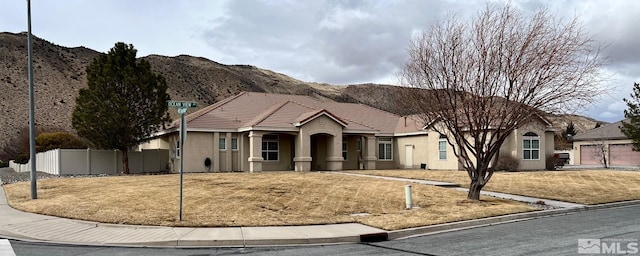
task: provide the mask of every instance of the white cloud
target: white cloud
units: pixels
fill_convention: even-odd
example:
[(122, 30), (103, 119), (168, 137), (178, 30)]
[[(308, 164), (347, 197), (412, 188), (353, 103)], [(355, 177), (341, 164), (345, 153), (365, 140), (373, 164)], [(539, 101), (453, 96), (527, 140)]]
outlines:
[[(383, 1), (349, 0), (285, 1), (250, 0), (237, 1), (119, 0), (66, 0), (62, 1), (32, 1), (34, 34), (57, 44), (67, 46), (85, 46), (105, 53), (118, 40), (134, 44), (139, 51), (139, 55), (155, 54), (170, 55), (185, 54), (204, 57), (226, 64), (249, 64), (283, 73), (302, 80), (338, 84), (348, 84), (374, 82), (396, 83), (395, 74), (405, 61), (407, 44), (410, 37), (447, 13), (456, 13), (461, 17), (473, 16), (486, 5), (484, 1), (403, 0)], [(640, 15), (640, 2), (631, 0), (567, 0), (563, 1), (515, 0), (513, 4), (527, 13), (546, 5), (553, 14), (565, 21), (575, 16), (585, 24), (585, 29), (599, 41), (609, 45), (604, 53), (610, 56), (609, 71), (615, 73), (608, 95), (601, 97), (593, 107), (581, 110), (588, 115), (606, 121), (616, 121), (622, 118), (621, 100), (629, 95), (633, 82), (640, 82)], [(12, 32), (26, 31), (26, 2), (12, 1), (0, 1), (0, 29)], [(494, 0), (501, 3), (507, 0)]]
[(616, 118), (616, 120), (619, 116), (619, 114), (618, 113), (614, 113), (607, 111), (603, 112), (602, 111), (599, 115), (598, 113), (598, 117), (602, 119), (611, 119)]

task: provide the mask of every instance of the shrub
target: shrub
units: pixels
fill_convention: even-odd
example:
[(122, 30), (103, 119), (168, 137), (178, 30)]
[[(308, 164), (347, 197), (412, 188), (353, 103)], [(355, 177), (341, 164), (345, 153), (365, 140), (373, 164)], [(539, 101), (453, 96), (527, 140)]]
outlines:
[(1, 160), (0, 161), (0, 168), (7, 167), (9, 166), (9, 162), (7, 162), (9, 161), (5, 162)]
[(515, 157), (510, 154), (503, 154), (501, 155), (500, 155), (496, 164), (495, 171), (517, 171), (519, 166), (519, 160)]
[(63, 149), (82, 149), (87, 148), (87, 144), (82, 140), (74, 135), (67, 132), (52, 132), (48, 133), (42, 133), (36, 137), (36, 152), (42, 152), (58, 148)]
[(14, 162), (18, 164), (27, 164), (29, 161), (29, 156), (28, 154), (20, 153), (15, 157)]

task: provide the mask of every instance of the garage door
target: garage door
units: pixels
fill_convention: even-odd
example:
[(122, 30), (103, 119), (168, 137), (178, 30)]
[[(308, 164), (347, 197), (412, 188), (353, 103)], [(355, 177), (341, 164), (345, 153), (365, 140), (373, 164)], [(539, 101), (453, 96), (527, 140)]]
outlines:
[(610, 153), (611, 165), (640, 165), (640, 152), (631, 150), (633, 149), (632, 144), (611, 144), (610, 147)]
[(581, 145), (580, 148), (580, 164), (583, 165), (600, 165), (601, 163), (601, 154), (599, 148), (600, 150), (601, 145)]

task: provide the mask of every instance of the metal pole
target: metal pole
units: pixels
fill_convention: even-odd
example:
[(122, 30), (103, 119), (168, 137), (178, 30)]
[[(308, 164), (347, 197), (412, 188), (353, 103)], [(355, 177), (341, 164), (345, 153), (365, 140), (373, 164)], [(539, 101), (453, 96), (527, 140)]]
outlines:
[(180, 147), (180, 190), (179, 194), (180, 194), (179, 216), (179, 220), (182, 221), (183, 211), (183, 166), (185, 154), (184, 143), (185, 145), (184, 140), (186, 139), (185, 132), (186, 130), (185, 113), (187, 109), (185, 108), (181, 108), (177, 111), (180, 113), (181, 117), (180, 133), (179, 138), (180, 136), (180, 143), (179, 141)]
[(412, 205), (412, 200), (411, 185), (405, 185), (405, 193), (406, 205), (406, 209), (412, 209), (413, 203)]
[(31, 199), (37, 199), (37, 185), (36, 164), (35, 141), (35, 134), (34, 93), (33, 70), (32, 46), (31, 27), (31, 13), (30, 0), (27, 0), (28, 31), (28, 69), (29, 91), (29, 131), (30, 141), (29, 145), (30, 149), (30, 164), (31, 168), (30, 172), (31, 190)]

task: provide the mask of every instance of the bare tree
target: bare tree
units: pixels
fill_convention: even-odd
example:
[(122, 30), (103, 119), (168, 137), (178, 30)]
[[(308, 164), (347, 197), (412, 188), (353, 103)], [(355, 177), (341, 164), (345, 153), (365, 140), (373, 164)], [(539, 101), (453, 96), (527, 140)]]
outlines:
[(601, 164), (603, 164), (603, 168), (609, 168), (609, 164), (608, 160), (610, 156), (609, 155), (609, 145), (606, 144), (604, 140), (599, 140), (599, 143), (595, 145), (595, 149), (593, 151), (594, 156), (598, 159), (599, 159)]
[(563, 112), (587, 104), (604, 91), (600, 85), (603, 80), (601, 70), (603, 63), (600, 53), (601, 48), (585, 31), (576, 18), (566, 22), (558, 21), (543, 8), (528, 18), (510, 5), (489, 5), (466, 23), (453, 15), (427, 29), (411, 40), (408, 49), (409, 58), (400, 74), (401, 81), (407, 86), (415, 89), (408, 89), (403, 102), (416, 111), (426, 125), (445, 136), (471, 179), (468, 198), (478, 200), (482, 189), (492, 177), (501, 146), (514, 129), (530, 121), (537, 114)]

